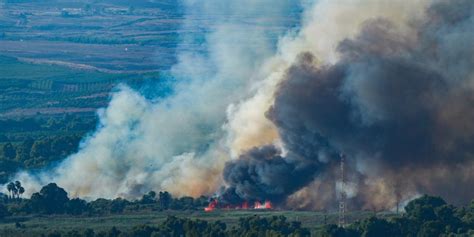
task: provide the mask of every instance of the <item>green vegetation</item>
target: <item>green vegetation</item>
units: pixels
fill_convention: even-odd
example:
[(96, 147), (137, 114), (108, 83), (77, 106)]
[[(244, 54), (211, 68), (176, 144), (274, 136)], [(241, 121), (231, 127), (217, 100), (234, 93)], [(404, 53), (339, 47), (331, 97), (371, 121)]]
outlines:
[(439, 197), (434, 197), (425, 195), (425, 196), (412, 201), (405, 207), (405, 215), (388, 219), (382, 219), (373, 217), (360, 221), (354, 223), (346, 228), (341, 228), (335, 225), (326, 226), (322, 231), (322, 236), (341, 237), (373, 237), (384, 236), (388, 237), (407, 236), (429, 237), (434, 236), (474, 236), (474, 199), (468, 207), (457, 207), (447, 204), (444, 200)]
[(199, 198), (186, 197), (174, 198), (167, 192), (159, 192), (158, 195), (153, 191), (146, 194), (139, 200), (129, 201), (125, 199), (119, 198), (111, 200), (100, 198), (94, 201), (88, 202), (78, 198), (70, 199), (66, 191), (54, 183), (51, 183), (43, 187), (38, 193), (34, 193), (30, 199), (22, 199), (20, 195), (26, 191), (18, 181), (7, 184), (8, 195), (4, 195), (0, 202), (7, 207), (8, 213), (14, 216), (19, 216), (27, 214), (32, 214), (57, 215), (66, 214), (75, 216), (79, 215), (100, 216), (114, 214), (120, 214), (126, 212), (141, 212), (147, 210), (155, 211), (172, 210), (201, 210), (208, 205), (208, 198), (203, 196)]
[(303, 237), (310, 236), (310, 231), (306, 228), (301, 227), (301, 223), (294, 221), (290, 222), (283, 216), (275, 216), (263, 218), (258, 216), (254, 216), (239, 218), (238, 224), (230, 228), (223, 221), (215, 221), (211, 222), (199, 219), (179, 218), (173, 216), (169, 216), (162, 222), (155, 225), (138, 225), (128, 229), (120, 229), (114, 226), (105, 230), (96, 230), (89, 228), (84, 228), (66, 231), (54, 230), (44, 231), (34, 234), (30, 234), (27, 227), (19, 223), (15, 225), (17, 229), (5, 230), (0, 232), (6, 236), (38, 236), (59, 237), (63, 236), (67, 237), (71, 236), (80, 237), (120, 237), (179, 237), (183, 236), (198, 237), (238, 237), (243, 236), (256, 237), (260, 236), (279, 237), (289, 236), (292, 237)]
[[(12, 191), (10, 195), (4, 196), (0, 203), (0, 220), (7, 218), (15, 219), (27, 215), (44, 215), (48, 216), (57, 215), (97, 217), (127, 213), (141, 213), (151, 208), (153, 212), (162, 212), (170, 210), (189, 211), (201, 210), (208, 205), (208, 197), (202, 197), (195, 199), (191, 197), (174, 198), (167, 192), (159, 192), (158, 196), (154, 191), (143, 196), (140, 200), (132, 201), (118, 198), (113, 200), (101, 199), (89, 202), (77, 198), (69, 199), (67, 192), (55, 184), (51, 183), (43, 187), (40, 192), (33, 194), (30, 199), (22, 199)], [(37, 234), (43, 234), (59, 236), (97, 236), (118, 236), (121, 232), (123, 236), (238, 236), (245, 235), (252, 236), (264, 234), (268, 236), (309, 236), (309, 230), (302, 227), (300, 222), (288, 222), (286, 217), (282, 216), (264, 217), (255, 216), (238, 218), (238, 223), (230, 228), (222, 221), (210, 222), (203, 220), (169, 216), (165, 220), (157, 225), (138, 225), (120, 230), (115, 227), (105, 231), (81, 228), (65, 231), (57, 229), (42, 233), (34, 229), (28, 234), (28, 225), (16, 221), (14, 229), (8, 229), (0, 230), (0, 235), (15, 236), (19, 234), (26, 236), (37, 236)], [(18, 191), (21, 185), (19, 181), (6, 185)]]
[(6, 183), (10, 176), (20, 169), (25, 169), (32, 170), (42, 168), (62, 159), (77, 151), (80, 141), (86, 134), (94, 129), (97, 123), (96, 118), (92, 116), (82, 116), (66, 115), (61, 117), (44, 117), (0, 120), (0, 183)]
[[(359, 219), (344, 228), (329, 223), (335, 223), (337, 214), (330, 214), (328, 219), (320, 213), (313, 212), (228, 210), (219, 210), (206, 214), (202, 209), (209, 204), (209, 198), (205, 197), (196, 198), (188, 197), (175, 198), (166, 192), (156, 193), (152, 191), (146, 194), (140, 200), (131, 201), (119, 198), (114, 200), (100, 199), (89, 202), (78, 198), (70, 199), (66, 191), (55, 184), (48, 184), (29, 199), (24, 199), (13, 191), (0, 199), (0, 236), (134, 236), (248, 236), (312, 236), (342, 237), (399, 236), (472, 236), (474, 232), (474, 200), (467, 207), (456, 207), (448, 204), (440, 197), (424, 196), (410, 202), (406, 207), (404, 215), (371, 215), (367, 213), (351, 213), (350, 220)], [(21, 187), (21, 183), (11, 183), (12, 189)]]

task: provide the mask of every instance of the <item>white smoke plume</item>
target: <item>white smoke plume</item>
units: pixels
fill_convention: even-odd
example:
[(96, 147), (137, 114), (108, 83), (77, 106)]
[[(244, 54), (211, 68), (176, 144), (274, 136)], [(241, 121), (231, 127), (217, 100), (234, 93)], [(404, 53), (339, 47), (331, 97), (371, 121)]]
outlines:
[[(204, 194), (212, 194), (221, 184), (221, 174), (224, 164), (229, 158), (228, 152), (222, 142), (223, 132), (222, 127), (226, 118), (226, 108), (232, 103), (244, 98), (261, 65), (275, 52), (277, 37), (287, 30), (285, 24), (298, 4), (293, 1), (279, 1), (263, 0), (251, 1), (187, 0), (180, 3), (185, 7), (185, 19), (181, 36), (182, 44), (178, 49), (178, 63), (169, 71), (178, 82), (174, 87), (174, 93), (166, 98), (157, 100), (148, 100), (138, 92), (124, 86), (119, 87), (112, 97), (108, 107), (98, 112), (100, 122), (96, 132), (82, 142), (79, 152), (69, 157), (55, 168), (33, 174), (26, 171), (19, 173), (15, 179), (21, 180), (30, 194), (49, 182), (56, 182), (73, 196), (92, 198), (104, 197), (109, 198), (119, 197), (135, 198), (151, 190), (167, 190), (176, 196), (185, 195), (198, 196)], [(198, 49), (189, 49), (188, 44), (192, 44)], [(264, 8), (270, 4), (273, 8)], [(276, 25), (268, 27), (269, 23)]]

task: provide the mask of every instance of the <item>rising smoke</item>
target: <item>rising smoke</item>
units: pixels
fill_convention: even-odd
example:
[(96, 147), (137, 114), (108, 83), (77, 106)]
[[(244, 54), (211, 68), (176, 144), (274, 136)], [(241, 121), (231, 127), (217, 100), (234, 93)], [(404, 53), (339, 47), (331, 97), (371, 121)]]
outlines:
[[(179, 2), (184, 8), (185, 15), (180, 37), (182, 43), (179, 47), (177, 57), (179, 62), (170, 69), (170, 74), (178, 83), (174, 85), (173, 94), (163, 99), (149, 100), (139, 92), (123, 86), (114, 93), (108, 107), (99, 111), (100, 124), (96, 132), (83, 141), (79, 152), (69, 157), (56, 168), (38, 173), (22, 172), (17, 175), (30, 193), (38, 191), (41, 186), (49, 182), (56, 182), (74, 196), (93, 198), (103, 197), (112, 198), (119, 196), (129, 198), (136, 198), (151, 190), (166, 190), (175, 195), (193, 195), (212, 194), (221, 184), (221, 174), (224, 164), (229, 158), (227, 150), (221, 143), (224, 132), (221, 128), (226, 118), (226, 109), (229, 104), (244, 98), (251, 83), (256, 80), (257, 71), (266, 59), (275, 53), (277, 37), (285, 32), (290, 25), (285, 23), (298, 7), (298, 3), (291, 0), (278, 1), (266, 0), (227, 1), (215, 0), (184, 0)], [(263, 8), (270, 4), (273, 8)]]
[[(285, 201), (290, 197), (288, 203), (294, 205), (300, 199), (306, 199), (313, 186), (317, 193), (314, 197), (314, 203), (307, 203), (301, 207), (325, 208), (331, 200), (323, 197), (328, 194), (335, 195), (337, 185), (323, 186), (324, 182), (334, 183), (337, 178), (334, 173), (341, 152), (349, 156), (351, 188), (355, 186), (355, 190), (349, 190), (353, 206), (361, 208), (389, 208), (399, 201), (420, 193), (440, 194), (454, 202), (463, 203), (474, 197), (474, 191), (465, 189), (474, 183), (474, 125), (474, 90), (473, 57), (474, 3), (470, 1), (435, 2), (427, 8), (426, 18), (412, 20), (406, 29), (383, 17), (371, 19), (364, 21), (358, 34), (339, 42), (337, 48), (338, 58), (336, 62), (318, 61), (318, 55), (310, 51), (301, 53), (286, 72), (282, 82), (278, 84), (273, 105), (266, 113), (267, 118), (275, 125), (287, 155), (282, 158), (280, 148), (274, 146), (251, 149), (237, 160), (228, 163), (224, 170), (224, 179), (231, 187), (227, 190), (244, 199), (257, 200), (268, 198), (278, 201)], [(323, 198), (318, 200), (318, 193)]]
[[(338, 180), (339, 153), (346, 153), (348, 182), (346, 190), (353, 208), (386, 209), (422, 193), (441, 195), (454, 203), (463, 203), (474, 197), (474, 190), (465, 188), (474, 185), (474, 2), (467, 0), (442, 1), (340, 0), (303, 1), (305, 9), (299, 29), (272, 31), (255, 22), (286, 21), (285, 17), (296, 4), (292, 1), (197, 1), (188, 0), (185, 27), (192, 29), (200, 27), (209, 31), (202, 46), (206, 53), (197, 53), (180, 47), (179, 62), (170, 72), (181, 82), (174, 86), (174, 95), (153, 102), (124, 86), (114, 95), (108, 108), (99, 111), (101, 121), (98, 130), (83, 142), (80, 152), (70, 157), (56, 168), (39, 174), (21, 173), (17, 175), (33, 191), (46, 182), (55, 181), (76, 196), (99, 197), (137, 197), (150, 190), (168, 190), (177, 195), (220, 194), (223, 201), (233, 203), (256, 200), (271, 200), (282, 206), (305, 209), (323, 209), (334, 207), (335, 197), (340, 191)], [(184, 45), (198, 41), (193, 36), (183, 35)], [(277, 44), (268, 38), (276, 35), (282, 36)], [(198, 22), (200, 16), (210, 16), (211, 20)]]

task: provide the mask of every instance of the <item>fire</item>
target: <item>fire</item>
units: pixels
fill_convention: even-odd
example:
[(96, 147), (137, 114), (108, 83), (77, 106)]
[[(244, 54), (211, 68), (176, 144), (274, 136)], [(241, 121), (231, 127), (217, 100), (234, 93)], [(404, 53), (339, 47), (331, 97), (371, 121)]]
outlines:
[(254, 205), (254, 209), (272, 209), (273, 207), (271, 202), (267, 200), (263, 203), (258, 202), (260, 201), (256, 201)]
[(218, 203), (217, 199), (215, 199), (211, 201), (208, 206), (204, 208), (205, 213), (206, 212), (210, 212), (215, 211), (213, 210), (217, 207)]
[(242, 206), (242, 209), (249, 209), (249, 205), (247, 201), (246, 201), (242, 204), (241, 208)]
[[(259, 202), (260, 201), (255, 201), (253, 207), (254, 210), (264, 210), (273, 209), (273, 206), (271, 202), (267, 200), (263, 203)], [(248, 202), (246, 201), (239, 205), (229, 205), (221, 206), (220, 208), (227, 210), (234, 209), (239, 209), (246, 210), (251, 208)], [(208, 206), (204, 208), (205, 213), (206, 212), (211, 212), (215, 210), (217, 208), (219, 208), (219, 204), (217, 199), (213, 199), (209, 204)]]

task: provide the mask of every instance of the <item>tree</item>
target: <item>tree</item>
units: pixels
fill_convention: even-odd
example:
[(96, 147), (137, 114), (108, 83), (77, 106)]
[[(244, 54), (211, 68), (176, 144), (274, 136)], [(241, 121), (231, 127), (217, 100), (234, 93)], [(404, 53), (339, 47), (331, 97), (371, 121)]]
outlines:
[(461, 216), (463, 221), (468, 227), (469, 228), (474, 230), (474, 200), (472, 200), (470, 204), (470, 205), (463, 209), (462, 213), (460, 213), (460, 217)]
[(447, 204), (442, 198), (425, 195), (408, 203), (405, 209), (407, 218), (410, 218), (422, 221), (428, 221), (436, 219), (435, 208), (440, 207)]
[(172, 196), (166, 191), (164, 192), (159, 192), (159, 202), (162, 209), (168, 209), (172, 200)]
[(48, 214), (61, 214), (65, 212), (67, 203), (70, 202), (66, 191), (58, 186), (54, 183), (50, 183), (42, 188), (39, 193), (34, 193), (31, 198), (30, 202), (32, 206), (32, 209), (41, 212)]
[(16, 188), (15, 183), (11, 182), (7, 185), (7, 190), (8, 190), (10, 194), (10, 198), (13, 199), (16, 192), (17, 192)]
[(3, 156), (8, 159), (11, 160), (15, 158), (16, 156), (16, 150), (11, 143), (6, 143), (3, 147)]
[(16, 192), (15, 193), (17, 198), (20, 198), (20, 195), (24, 193), (25, 190), (24, 189), (22, 186), (20, 181), (15, 181), (15, 188)]
[(355, 224), (356, 228), (361, 235), (363, 237), (369, 237), (388, 236), (386, 237), (393, 236), (400, 236), (400, 234), (397, 230), (396, 226), (392, 223), (390, 223), (384, 219), (380, 219), (375, 217), (371, 217), (371, 218), (365, 220), (357, 223)]
[(114, 214), (122, 213), (125, 208), (129, 202), (126, 200), (121, 198), (117, 198), (113, 200), (112, 201), (110, 205), (110, 212)]
[(111, 228), (108, 232), (107, 236), (110, 237), (119, 237), (121, 233), (121, 231), (119, 231), (115, 226)]
[(80, 215), (87, 211), (87, 202), (84, 200), (77, 198), (73, 199), (72, 199), (66, 204), (66, 208), (65, 212), (68, 214), (75, 215)]
[(7, 209), (4, 205), (0, 203), (0, 220), (4, 218), (9, 215), (9, 213)]
[(152, 191), (151, 191), (147, 194), (143, 195), (143, 196), (140, 202), (143, 204), (151, 204), (156, 202), (156, 192)]
[(35, 158), (46, 158), (50, 156), (51, 155), (50, 140), (48, 139), (44, 140), (38, 140), (33, 143), (30, 153), (30, 157)]
[(18, 191), (20, 197), (24, 194), (25, 190), (24, 187), (20, 187)]
[(428, 221), (424, 223), (423, 223), (417, 235), (419, 237), (424, 237), (441, 236), (441, 235), (443, 232), (443, 223), (436, 221)]
[(22, 142), (17, 148), (16, 160), (19, 161), (25, 161), (29, 159), (30, 157), (30, 155), (31, 149), (34, 143), (34, 140), (30, 138), (28, 138)]
[(90, 229), (86, 229), (85, 231), (84, 229), (83, 236), (86, 237), (94, 237), (95, 235), (95, 234), (94, 230)]

